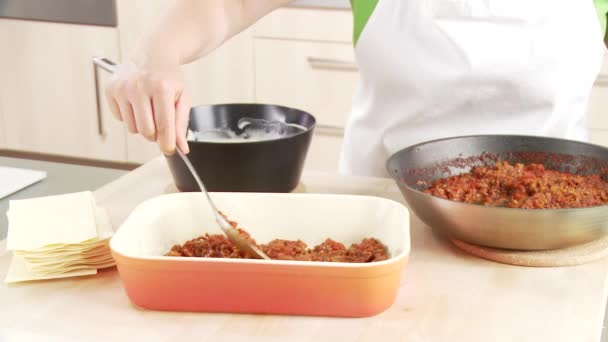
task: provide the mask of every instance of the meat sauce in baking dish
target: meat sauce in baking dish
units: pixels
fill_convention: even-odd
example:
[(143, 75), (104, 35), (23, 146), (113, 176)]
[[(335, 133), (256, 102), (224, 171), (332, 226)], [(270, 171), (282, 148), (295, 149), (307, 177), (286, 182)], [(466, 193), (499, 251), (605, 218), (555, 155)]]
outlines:
[(519, 163), (512, 165), (506, 161), (502, 161), (491, 167), (475, 167), (468, 173), (437, 180), (430, 185), (425, 192), (434, 196), (452, 200), (490, 206), (529, 209), (546, 209), (579, 208), (608, 204), (608, 184), (598, 175), (580, 175), (545, 169), (544, 165), (533, 163), (526, 165)]
[[(248, 238), (252, 243), (256, 245), (269, 257), (276, 260), (313, 261), (336, 262), (361, 263), (375, 262), (389, 259), (386, 247), (375, 238), (365, 238), (359, 243), (353, 243), (348, 249), (341, 243), (328, 238), (322, 243), (310, 248), (301, 240), (291, 240), (275, 239), (266, 244), (257, 244), (246, 231), (237, 227), (237, 222), (229, 221), (232, 226), (238, 229), (240, 233)], [(226, 258), (252, 258), (247, 254), (243, 253), (222, 234), (206, 234), (185, 242), (183, 245), (174, 245), (166, 256)]]

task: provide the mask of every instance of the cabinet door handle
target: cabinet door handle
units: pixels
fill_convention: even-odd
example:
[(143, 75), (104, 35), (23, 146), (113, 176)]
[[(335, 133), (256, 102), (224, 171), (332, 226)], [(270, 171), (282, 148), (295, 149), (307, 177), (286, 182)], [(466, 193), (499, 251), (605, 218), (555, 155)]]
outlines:
[(93, 57), (93, 62), (96, 67), (99, 67), (108, 72), (112, 74), (116, 71), (116, 68), (117, 64), (111, 60), (103, 57)]
[(93, 57), (94, 80), (95, 84), (96, 106), (97, 114), (98, 134), (102, 137), (106, 137), (101, 110), (101, 99), (99, 85), (99, 67), (111, 73), (114, 73), (116, 69), (116, 63), (115, 63), (108, 59), (99, 57)]
[(319, 124), (321, 125), (316, 125), (315, 132), (317, 133), (333, 135), (339, 136), (343, 136), (344, 134), (344, 128), (343, 128), (339, 126), (329, 125), (325, 125)]
[(352, 71), (358, 70), (356, 63), (350, 61), (346, 61), (333, 59), (328, 59), (312, 57), (307, 57), (307, 61), (312, 68), (333, 70)]
[(599, 75), (596, 80), (595, 83), (595, 85), (602, 86), (608, 86), (608, 75)]

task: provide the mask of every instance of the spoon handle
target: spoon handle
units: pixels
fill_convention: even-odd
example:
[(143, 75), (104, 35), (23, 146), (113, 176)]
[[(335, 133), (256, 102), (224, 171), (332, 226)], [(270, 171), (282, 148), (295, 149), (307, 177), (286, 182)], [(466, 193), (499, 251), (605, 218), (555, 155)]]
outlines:
[(235, 244), (240, 250), (248, 252), (253, 256), (262, 259), (270, 259), (263, 251), (243, 237), (237, 229), (233, 228), (225, 217), (221, 215), (211, 198), (198, 174), (188, 159), (178, 147), (177, 152), (188, 168), (195, 179), (200, 189), (206, 196), (214, 212), (216, 220), (221, 228), (227, 236), (229, 240)]
[(221, 215), (220, 215), (219, 211), (212, 200), (204, 185), (202, 181), (199, 177), (193, 166), (187, 157), (183, 153), (179, 148), (175, 149), (187, 167), (197, 183), (200, 189), (205, 195), (207, 197), (208, 201), (212, 208), (217, 219), (220, 223), (221, 228), (224, 230), (231, 227), (228, 221)]

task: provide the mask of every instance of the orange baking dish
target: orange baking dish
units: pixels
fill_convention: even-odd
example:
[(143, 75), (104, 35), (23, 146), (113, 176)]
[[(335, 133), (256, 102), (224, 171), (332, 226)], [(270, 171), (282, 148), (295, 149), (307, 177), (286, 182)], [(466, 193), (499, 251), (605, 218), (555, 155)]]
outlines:
[(111, 240), (110, 245), (122, 282), (131, 301), (140, 307), (155, 310), (247, 313), (358, 317), (372, 316), (386, 310), (394, 303), (410, 251), (409, 212), (402, 204), (382, 198), (350, 195), (245, 193), (211, 193), (220, 209), (252, 235), (259, 244), (276, 238), (294, 240), (300, 239), (310, 246), (316, 245), (329, 237), (347, 246), (366, 237), (375, 237), (388, 247), (389, 260), (371, 263), (343, 263), (267, 260), (174, 257), (163, 256), (175, 245), (206, 233), (215, 234), (221, 233), (202, 193), (180, 193), (160, 196), (146, 201), (134, 210)]

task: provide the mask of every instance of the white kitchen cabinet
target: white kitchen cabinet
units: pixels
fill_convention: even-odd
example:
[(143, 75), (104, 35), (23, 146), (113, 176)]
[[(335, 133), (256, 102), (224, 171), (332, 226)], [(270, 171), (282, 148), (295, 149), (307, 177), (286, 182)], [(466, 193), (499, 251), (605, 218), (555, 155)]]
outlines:
[(608, 54), (606, 54), (604, 64), (599, 76), (592, 90), (588, 111), (589, 115), (590, 142), (601, 145), (608, 146)]
[[(253, 47), (251, 30), (247, 30), (234, 37), (216, 50), (203, 58), (183, 67), (187, 85), (192, 95), (193, 106), (200, 105), (221, 103), (254, 102), (254, 86)], [(150, 26), (155, 24), (160, 16), (173, 1), (169, 0), (118, 0), (117, 5), (121, 50), (121, 60), (126, 59), (140, 37)], [(149, 160), (159, 154), (158, 146), (138, 136), (129, 134), (127, 140), (127, 155), (128, 161), (141, 163)]]
[(352, 40), (352, 16), (350, 11), (338, 10), (292, 9), (287, 8), (276, 11), (260, 21), (254, 28), (255, 89), (257, 102), (275, 104), (298, 108), (307, 111), (317, 118), (317, 126), (305, 165), (306, 170), (337, 172), (340, 153), (343, 141), (343, 131), (351, 108), (353, 96), (359, 81), (359, 75), (355, 61)]
[[(6, 52), (0, 56), (0, 148), (94, 159), (143, 163), (160, 154), (157, 145), (137, 135), (128, 134), (123, 123), (114, 119), (107, 108), (105, 95), (100, 91), (100, 112), (97, 111), (96, 87), (91, 59), (95, 56), (106, 57), (119, 63), (126, 59), (145, 30), (155, 24), (173, 0), (117, 0), (118, 28), (0, 19), (0, 35)], [(233, 38), (209, 55), (184, 67), (185, 78), (193, 99), (193, 106), (220, 103), (253, 102), (282, 104), (311, 112), (319, 121), (306, 165), (308, 169), (336, 171), (344, 127), (358, 79), (352, 44), (352, 15), (350, 11), (306, 8), (283, 8), (268, 15), (251, 28)], [(100, 70), (99, 90), (103, 90), (104, 80), (110, 75)]]
[(5, 146), (10, 149), (93, 159), (119, 161), (126, 161), (125, 132), (122, 125), (110, 119), (111, 115), (102, 100), (99, 113), (97, 109), (96, 85), (93, 70), (92, 57), (99, 55), (115, 58), (119, 55), (118, 31), (113, 28), (2, 19), (0, 23), (0, 40), (3, 45), (3, 52), (0, 56), (0, 112), (3, 116)]
[(352, 99), (359, 78), (355, 63), (352, 45), (347, 43), (331, 43), (267, 39), (255, 38), (256, 101), (260, 102), (284, 105), (301, 109), (309, 112), (316, 117), (319, 125), (344, 128), (351, 107)]
[(608, 147), (608, 130), (603, 130), (591, 129), (589, 135), (589, 141), (594, 144), (600, 145)]
[(608, 84), (604, 85), (598, 84), (593, 87), (591, 94), (588, 111), (589, 113), (589, 125), (591, 129), (595, 129), (608, 130)]
[(311, 41), (351, 43), (353, 32), (353, 17), (350, 9), (291, 8), (287, 7), (272, 12), (255, 24), (254, 29), (254, 36), (257, 38), (266, 38), (296, 40)]
[(338, 166), (340, 154), (343, 142), (343, 138), (341, 134), (324, 133), (321, 129), (321, 132), (317, 132), (314, 136), (309, 149), (304, 167), (306, 170), (310, 170), (334, 173), (338, 172)]
[(352, 99), (358, 80), (351, 44), (343, 43), (332, 43), (255, 38), (256, 102), (284, 105), (304, 110), (315, 116), (317, 120), (317, 126), (307, 158), (305, 166), (306, 170), (338, 172), (338, 162), (343, 139), (343, 131), (351, 106)]
[(4, 123), (4, 119), (2, 111), (2, 95), (0, 92), (0, 149), (5, 149), (6, 147), (6, 135)]
[(590, 142), (608, 147), (608, 85), (602, 86), (596, 85), (592, 92), (589, 109), (589, 135)]

